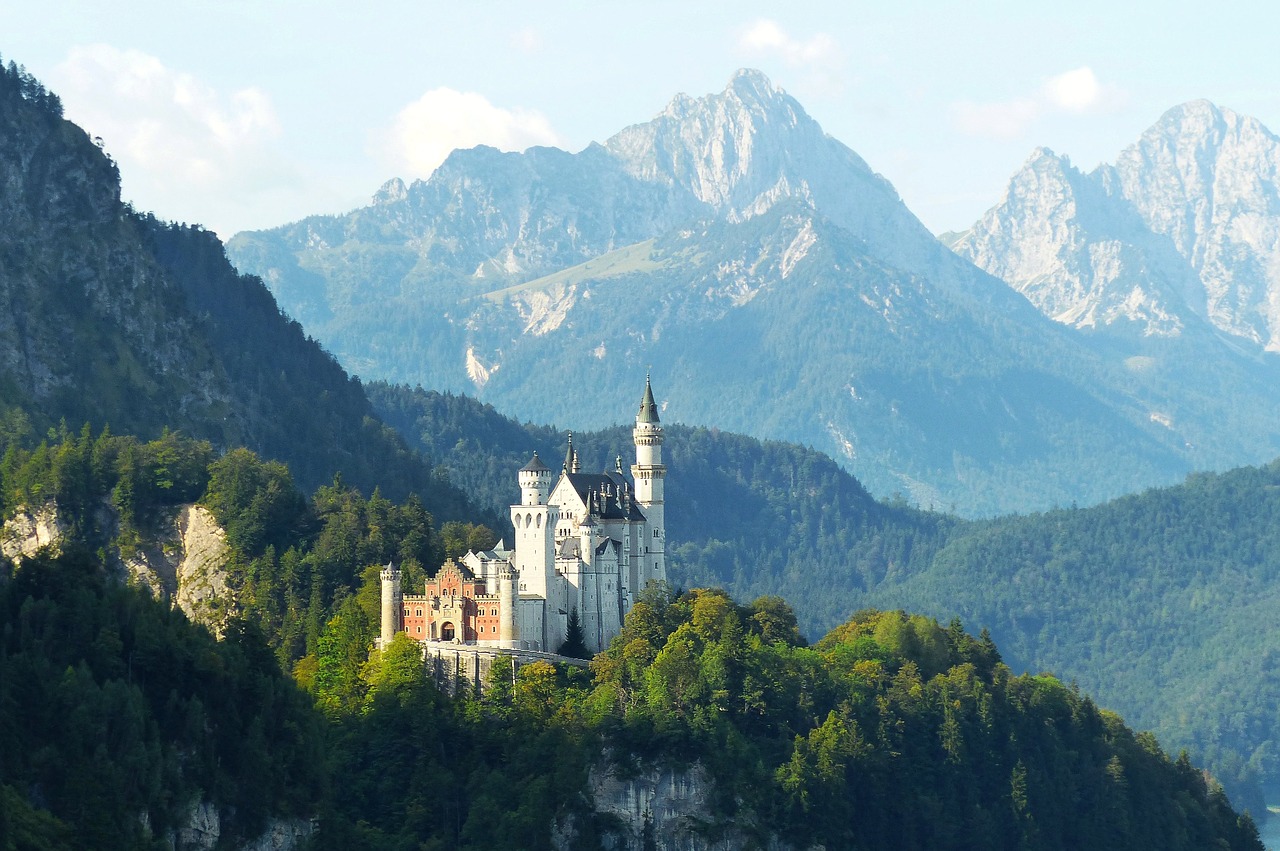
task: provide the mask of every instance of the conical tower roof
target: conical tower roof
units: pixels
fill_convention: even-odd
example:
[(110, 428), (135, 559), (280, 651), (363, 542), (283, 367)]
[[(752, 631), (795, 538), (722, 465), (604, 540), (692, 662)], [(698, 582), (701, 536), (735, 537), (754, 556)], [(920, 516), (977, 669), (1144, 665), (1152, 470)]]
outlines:
[(658, 414), (658, 409), (652, 392), (650, 380), (646, 375), (646, 385), (644, 395), (642, 399), (637, 417), (637, 423), (652, 424), (657, 424), (660, 422)]
[(549, 468), (540, 460), (537, 452), (535, 451), (532, 458), (519, 472), (548, 472)]

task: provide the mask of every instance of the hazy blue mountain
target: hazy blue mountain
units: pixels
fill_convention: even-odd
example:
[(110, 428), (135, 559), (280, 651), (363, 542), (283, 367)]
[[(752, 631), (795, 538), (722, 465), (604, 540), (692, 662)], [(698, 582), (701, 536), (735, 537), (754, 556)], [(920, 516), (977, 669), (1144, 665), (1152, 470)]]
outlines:
[[(1276, 402), (1264, 391), (1275, 374), (1221, 345), (1210, 358), (1109, 348), (1046, 319), (1023, 299), (940, 244), (857, 154), (824, 133), (797, 102), (756, 72), (742, 71), (719, 93), (696, 99), (681, 94), (657, 117), (575, 154), (543, 147), (515, 155), (484, 148), (456, 152), (426, 181), (387, 183), (367, 208), (234, 237), (227, 250), (240, 269), (261, 275), (288, 310), (351, 370), (363, 376), (470, 394), (539, 421), (600, 427), (626, 418), (639, 377), (651, 366), (672, 417), (764, 437), (808, 443), (833, 455), (877, 494), (903, 493), (917, 502), (972, 514), (1095, 501), (1200, 469), (1266, 459), (1280, 451)], [(1183, 368), (1213, 377), (1187, 382)]]
[(1003, 200), (953, 243), (955, 250), (1013, 286), (1051, 317), (1070, 326), (1105, 329), (1119, 325), (1145, 336), (1175, 337), (1206, 325), (1227, 335), (1238, 345), (1270, 351), (1280, 350), (1280, 156), (1280, 140), (1256, 120), (1202, 100), (1171, 108), (1111, 165), (1102, 165), (1087, 175), (1041, 148), (1012, 179)]

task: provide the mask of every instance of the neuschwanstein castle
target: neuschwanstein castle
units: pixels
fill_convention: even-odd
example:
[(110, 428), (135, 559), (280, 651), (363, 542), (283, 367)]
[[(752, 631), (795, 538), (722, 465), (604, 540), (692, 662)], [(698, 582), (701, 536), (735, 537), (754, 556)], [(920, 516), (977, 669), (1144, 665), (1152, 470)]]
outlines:
[(620, 455), (614, 469), (598, 474), (582, 473), (571, 439), (558, 479), (537, 455), (517, 473), (521, 500), (510, 508), (515, 534), (513, 551), (500, 544), (494, 550), (468, 553), (459, 564), (448, 560), (420, 595), (401, 595), (400, 572), (389, 565), (382, 573), (381, 647), (400, 630), (420, 641), (555, 652), (566, 639), (570, 614), (576, 611), (587, 648), (593, 653), (602, 650), (621, 629), (622, 620), (648, 582), (666, 578), (665, 554), (663, 432), (648, 378), (633, 430), (636, 459), (630, 470), (635, 483), (625, 475)]

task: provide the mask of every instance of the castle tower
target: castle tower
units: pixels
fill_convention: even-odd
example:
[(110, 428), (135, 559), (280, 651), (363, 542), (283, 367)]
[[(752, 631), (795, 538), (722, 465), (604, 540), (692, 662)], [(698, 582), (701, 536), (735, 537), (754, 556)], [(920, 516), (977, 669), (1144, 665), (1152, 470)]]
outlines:
[(510, 507), (512, 523), (515, 530), (515, 567), (519, 575), (520, 592), (541, 597), (549, 602), (555, 589), (550, 586), (554, 578), (555, 529), (559, 519), (559, 507), (547, 503), (551, 479), (550, 472), (536, 455), (518, 474), (521, 491), (521, 503)]
[(535, 451), (530, 462), (518, 472), (518, 479), (521, 490), (521, 505), (540, 505), (545, 503), (550, 492), (551, 478), (551, 470), (542, 463)]
[(633, 435), (636, 451), (636, 463), (631, 467), (635, 485), (635, 499), (647, 519), (645, 537), (638, 552), (631, 556), (641, 560), (641, 572), (638, 590), (651, 580), (666, 580), (665, 549), (664, 484), (666, 469), (662, 462), (663, 431), (648, 375), (645, 390), (637, 415)]
[(381, 625), (378, 648), (386, 647), (392, 640), (395, 634), (401, 630), (402, 599), (401, 588), (401, 572), (389, 562), (381, 571)]
[(499, 647), (519, 650), (520, 638), (518, 616), (516, 611), (519, 599), (518, 576), (508, 565), (499, 569), (498, 578), (498, 589), (500, 614), (499, 625)]

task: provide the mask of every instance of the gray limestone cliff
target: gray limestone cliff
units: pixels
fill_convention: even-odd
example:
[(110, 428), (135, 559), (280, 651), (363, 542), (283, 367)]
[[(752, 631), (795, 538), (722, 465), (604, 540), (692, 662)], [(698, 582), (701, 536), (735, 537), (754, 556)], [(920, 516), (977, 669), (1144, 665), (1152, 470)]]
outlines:
[[(185, 825), (177, 831), (161, 838), (165, 845), (173, 851), (211, 851), (226, 847), (223, 841), (221, 815), (215, 805), (202, 800), (192, 806)], [(263, 832), (253, 839), (235, 846), (236, 851), (293, 851), (303, 846), (316, 830), (315, 821), (308, 819), (271, 819)]]
[[(754, 829), (750, 814), (738, 814), (730, 820), (713, 813), (714, 781), (699, 762), (683, 768), (653, 766), (634, 772), (620, 772), (607, 758), (591, 768), (588, 783), (588, 794), (592, 809), (615, 827), (604, 835), (602, 847), (619, 851), (725, 851), (747, 847), (755, 847), (775, 851), (790, 851), (791, 846), (772, 836), (761, 841)], [(557, 851), (565, 851), (572, 846), (576, 833), (572, 819), (555, 825), (552, 842)]]
[[(219, 635), (235, 605), (234, 591), (228, 584), (225, 569), (230, 556), (225, 533), (208, 509), (199, 505), (183, 505), (164, 518), (154, 533), (126, 551), (117, 548), (108, 554), (130, 582), (147, 588), (157, 598), (170, 600), (194, 622), (203, 624)], [(42, 550), (56, 552), (71, 529), (59, 516), (56, 503), (50, 502), (35, 508), (19, 508), (0, 528), (0, 554), (16, 564)], [(99, 509), (99, 528), (115, 529), (119, 526), (109, 502)]]

